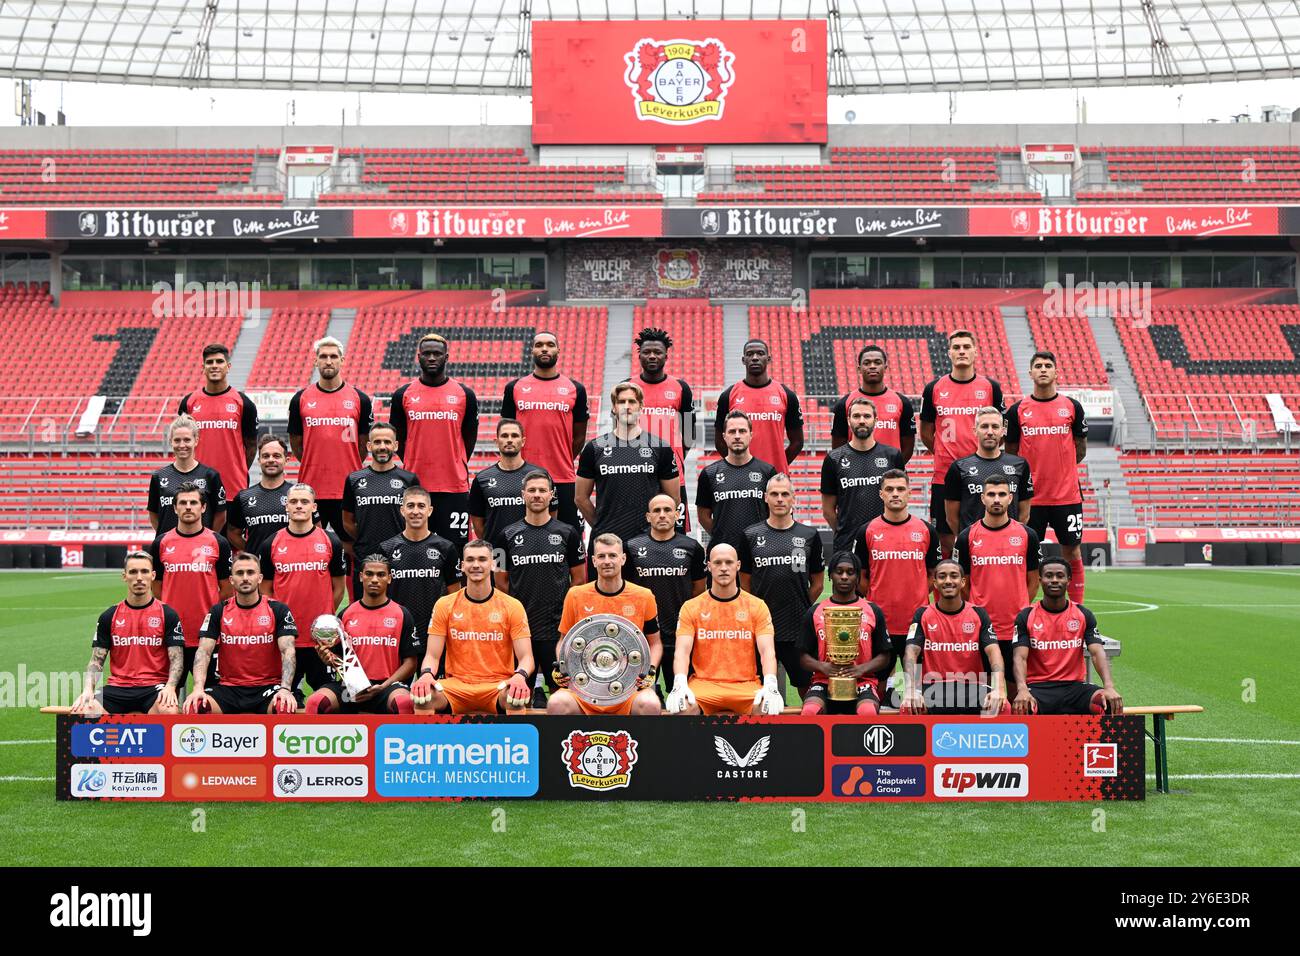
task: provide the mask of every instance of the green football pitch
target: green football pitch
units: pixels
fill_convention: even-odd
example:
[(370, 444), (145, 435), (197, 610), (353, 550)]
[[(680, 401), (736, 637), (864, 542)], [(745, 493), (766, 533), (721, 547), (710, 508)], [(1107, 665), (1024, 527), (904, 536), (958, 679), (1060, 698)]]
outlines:
[(878, 804), (446, 803), (343, 805), (56, 803), (53, 795), (54, 719), (30, 707), (33, 675), (81, 671), (87, 660), (95, 618), (124, 592), (114, 573), (11, 572), (0, 575), (0, 828), (0, 865), (286, 865), (301, 864), (598, 865), (611, 863), (685, 865), (1293, 865), (1300, 840), (1300, 571), (1266, 570), (1173, 569), (1091, 571), (1087, 599), (1106, 634), (1122, 641), (1123, 653), (1114, 666), (1118, 686), (1128, 704), (1201, 704), (1206, 713), (1180, 717), (1169, 728), (1173, 793), (1130, 804)]

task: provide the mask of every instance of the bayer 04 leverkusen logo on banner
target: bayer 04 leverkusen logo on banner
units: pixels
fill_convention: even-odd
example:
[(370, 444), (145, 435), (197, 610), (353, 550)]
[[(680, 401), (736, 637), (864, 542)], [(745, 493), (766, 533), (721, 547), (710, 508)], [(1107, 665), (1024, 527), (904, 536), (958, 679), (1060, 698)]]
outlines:
[(727, 93), (735, 78), (734, 67), (735, 55), (717, 38), (660, 40), (642, 37), (624, 57), (627, 68), (623, 78), (633, 95), (637, 119), (673, 125), (685, 125), (723, 118)]
[(562, 755), (568, 774), (570, 786), (599, 792), (628, 787), (637, 758), (637, 742), (626, 729), (613, 732), (574, 730), (563, 742)]

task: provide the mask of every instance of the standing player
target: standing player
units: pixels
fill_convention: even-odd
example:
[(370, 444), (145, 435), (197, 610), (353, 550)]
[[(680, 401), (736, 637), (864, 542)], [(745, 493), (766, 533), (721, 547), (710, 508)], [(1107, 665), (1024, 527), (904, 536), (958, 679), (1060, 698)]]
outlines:
[[(811, 685), (804, 699), (802, 713), (807, 716), (822, 714), (851, 713), (867, 716), (876, 716), (881, 705), (884, 679), (892, 662), (892, 652), (883, 612), (879, 607), (856, 594), (862, 565), (852, 552), (840, 552), (835, 555), (830, 565), (832, 592), (828, 598), (810, 608), (805, 614), (801, 636), (803, 668), (812, 675)], [(862, 612), (859, 628), (859, 650), (854, 662), (848, 667), (827, 662), (825, 635), (825, 613), (828, 608), (857, 606)], [(854, 677), (857, 695), (856, 701), (835, 701), (830, 698), (829, 679), (836, 676)]]
[(958, 559), (967, 577), (967, 594), (972, 602), (987, 611), (1000, 644), (1003, 662), (1012, 659), (1011, 650), (1016, 616), (1036, 595), (1039, 584), (1039, 539), (1032, 530), (1012, 519), (1008, 513), (1012, 498), (1009, 482), (1004, 476), (993, 476), (985, 481), (982, 496), (984, 514), (981, 519), (959, 532), (952, 556)]
[(666, 376), (665, 369), (667, 355), (672, 346), (672, 339), (664, 329), (644, 328), (635, 340), (641, 370), (637, 382), (644, 396), (641, 421), (643, 429), (659, 438), (673, 449), (680, 480), (677, 529), (686, 534), (690, 529), (686, 500), (684, 451), (688, 437), (693, 437), (694, 419), (693, 393), (689, 384), (683, 379)]
[[(438, 599), (429, 627), (427, 647), (419, 677), (411, 691), (416, 713), (502, 713), (523, 708), (529, 700), (528, 679), (533, 667), (527, 618), (519, 601), (494, 587), (492, 546), (480, 539), (467, 543), (462, 555), (466, 588)], [(445, 677), (434, 679), (445, 649)]]
[[(668, 713), (713, 715), (719, 713), (778, 715), (785, 705), (777, 684), (777, 663), (771, 614), (765, 602), (740, 588), (737, 578), (740, 562), (735, 549), (729, 544), (714, 545), (709, 554), (709, 589), (683, 604), (677, 627), (673, 685), (665, 703)], [(756, 658), (761, 662), (763, 677), (760, 684), (755, 666)]]
[(1027, 523), (1043, 541), (1049, 526), (1054, 530), (1063, 556), (1070, 564), (1070, 599), (1076, 603), (1084, 601), (1085, 568), (1081, 552), (1083, 521), (1082, 495), (1076, 467), (1086, 457), (1088, 426), (1083, 409), (1078, 400), (1057, 393), (1057, 363), (1053, 353), (1039, 350), (1031, 359), (1030, 376), (1034, 383), (1033, 393), (1014, 404), (1006, 414), (1006, 444), (1008, 452), (1023, 455), (1033, 473), (1036, 488)]
[(662, 655), (658, 611), (653, 591), (624, 580), (622, 572), (627, 556), (622, 542), (613, 534), (600, 534), (592, 540), (592, 554), (597, 576), (597, 580), (570, 589), (565, 598), (560, 625), (561, 634), (566, 634), (581, 621), (598, 614), (621, 616), (642, 631), (649, 644), (648, 672), (638, 680), (636, 692), (621, 704), (606, 707), (590, 704), (568, 690), (568, 676), (555, 675), (554, 679), (561, 687), (550, 696), (546, 706), (548, 714), (573, 715), (659, 715), (662, 709), (654, 688)]
[(226, 535), (235, 553), (246, 550), (259, 555), (264, 544), (280, 530), (288, 525), (285, 467), (288, 447), (284, 438), (268, 433), (258, 437), (257, 454), (261, 476), (259, 482), (239, 492), (230, 502), (227, 513)]
[[(213, 606), (205, 618), (194, 663), (194, 689), (184, 703), (184, 713), (243, 714), (295, 713), (299, 701), (292, 689), (298, 628), (289, 606), (260, 594), (262, 578), (258, 557), (246, 552), (235, 556), (232, 572), (235, 595)], [(209, 671), (214, 655), (219, 655), (223, 680), (216, 686), (210, 686)]]
[(824, 565), (821, 539), (816, 529), (793, 518), (794, 499), (792, 486), (788, 476), (780, 473), (769, 480), (765, 497), (769, 513), (768, 519), (745, 529), (740, 556), (740, 586), (766, 603), (774, 626), (775, 652), (792, 684), (803, 694), (812, 678), (801, 666), (801, 639), (803, 615), (820, 597), (824, 581)]
[[(424, 637), (416, 629), (410, 612), (387, 596), (390, 579), (388, 560), (381, 555), (371, 554), (360, 557), (363, 596), (348, 606), (340, 616), (350, 644), (371, 685), (350, 702), (343, 702), (344, 688), (341, 681), (331, 681), (315, 691), (306, 701), (305, 710), (311, 714), (332, 712), (386, 714), (412, 714), (413, 707), (408, 687), (422, 653)], [(328, 665), (338, 661), (331, 651), (320, 652)]]
[(518, 420), (530, 439), (530, 456), (533, 463), (547, 471), (555, 482), (559, 520), (581, 530), (575, 498), (576, 473), (574, 463), (584, 446), (589, 415), (587, 392), (583, 384), (560, 374), (557, 365), (559, 353), (558, 337), (550, 331), (535, 332), (532, 344), (533, 373), (512, 380), (505, 386), (501, 408), (501, 416)]
[[(639, 423), (643, 401), (640, 387), (624, 381), (611, 390), (611, 412), (613, 423), (611, 431), (594, 439), (584, 447), (579, 459), (575, 496), (577, 506), (592, 529), (592, 541), (599, 534), (612, 533), (622, 541), (645, 531), (645, 516), (650, 499), (660, 492), (676, 499), (681, 487), (674, 452), (660, 439), (643, 431)], [(594, 489), (597, 499), (594, 505), (590, 497)]]
[(228, 383), (230, 351), (225, 345), (214, 343), (206, 346), (202, 353), (205, 381), (203, 387), (184, 396), (179, 403), (178, 414), (191, 416), (197, 423), (201, 432), (208, 433), (204, 445), (204, 459), (219, 472), (227, 497), (233, 496), (247, 486), (257, 433), (258, 415), (256, 406), (247, 395), (232, 388)]
[(296, 637), (296, 668), (289, 686), (296, 694), (304, 675), (313, 689), (318, 689), (331, 679), (317, 652), (309, 629), (320, 614), (334, 614), (344, 596), (345, 561), (342, 544), (334, 533), (313, 523), (315, 512), (315, 493), (309, 485), (298, 483), (290, 488), (287, 498), (288, 526), (268, 541), (261, 555), (262, 594), (277, 597), (291, 609), (302, 630)]
[(147, 509), (151, 526), (160, 534), (176, 527), (175, 490), (187, 481), (206, 493), (207, 499), (213, 506), (204, 513), (204, 525), (220, 533), (227, 519), (227, 499), (220, 476), (215, 469), (198, 462), (195, 457), (199, 434), (198, 424), (189, 415), (180, 415), (168, 426), (168, 438), (174, 460), (151, 474), (148, 492)]
[(973, 333), (958, 329), (948, 336), (951, 372), (930, 382), (923, 390), (920, 431), (922, 440), (934, 455), (931, 489), (930, 519), (939, 532), (944, 553), (949, 553), (958, 529), (948, 525), (944, 494), (944, 483), (950, 463), (975, 451), (974, 428), (975, 416), (979, 409), (991, 405), (1001, 410), (1003, 403), (1002, 392), (999, 383), (975, 372), (977, 353)]
[[(1016, 714), (1123, 714), (1123, 700), (1114, 685), (1104, 645), (1092, 612), (1068, 598), (1071, 568), (1064, 558), (1050, 557), (1041, 562), (1041, 579), (1043, 594), (1041, 601), (1026, 607), (1016, 617), (1014, 670), (1018, 689), (1013, 708)], [(1102, 687), (1087, 683), (1086, 651), (1103, 682)]]
[(430, 493), (433, 512), (430, 522), (432, 530), (461, 549), (468, 539), (468, 461), (477, 441), (478, 421), (478, 403), (474, 390), (447, 375), (449, 347), (446, 337), (431, 332), (421, 338), (417, 349), (420, 377), (397, 388), (391, 399), (390, 416), (405, 467), (419, 477), (419, 483)]
[[(152, 585), (155, 574), (152, 558), (147, 552), (135, 551), (127, 555), (122, 576), (127, 588), (126, 599), (105, 610), (99, 617), (90, 661), (87, 665), (83, 692), (72, 705), (71, 713), (93, 717), (103, 714), (145, 713), (152, 714), (178, 714), (178, 690), (184, 675), (183, 650), (186, 641), (177, 612), (152, 596)], [(111, 664), (110, 677), (100, 699), (95, 692), (106, 660)]]
[(837, 448), (851, 438), (848, 417), (848, 405), (857, 397), (869, 398), (874, 404), (877, 415), (875, 430), (877, 439), (900, 450), (904, 464), (910, 460), (914, 449), (916, 429), (914, 410), (910, 399), (885, 385), (884, 380), (889, 360), (880, 345), (870, 344), (860, 350), (857, 361), (861, 382), (858, 388), (838, 400), (832, 408), (831, 448)]
[(342, 515), (344, 482), (350, 473), (360, 468), (369, 432), (374, 422), (371, 397), (342, 379), (343, 345), (334, 337), (325, 337), (314, 343), (315, 365), (319, 379), (293, 395), (289, 405), (288, 433), (294, 455), (301, 463), (298, 480), (316, 489), (318, 519), (344, 541), (352, 540)]
[(177, 489), (174, 507), (177, 518), (176, 527), (156, 537), (149, 548), (154, 565), (153, 595), (175, 610), (180, 618), (185, 639), (184, 668), (177, 690), (183, 690), (185, 681), (192, 669), (205, 609), (230, 594), (231, 549), (227, 540), (202, 525), (202, 515), (206, 506), (204, 492), (189, 483), (184, 483)]
[(767, 518), (765, 491), (768, 483), (778, 472), (772, 465), (753, 456), (750, 452), (752, 430), (748, 417), (742, 412), (729, 412), (725, 419), (724, 439), (727, 447), (726, 456), (702, 469), (697, 482), (696, 505), (700, 524), (709, 535), (710, 548), (716, 543), (728, 543), (739, 550), (743, 543), (744, 529)]
[(885, 473), (882, 478), (880, 493), (884, 508), (882, 515), (869, 522), (855, 545), (864, 570), (860, 590), (883, 611), (893, 653), (885, 674), (892, 673), (895, 662), (902, 659), (907, 632), (916, 611), (928, 603), (933, 571), (941, 558), (939, 537), (935, 528), (927, 522), (909, 514), (910, 492), (909, 478), (904, 470), (896, 469)]
[(513, 419), (503, 418), (498, 420), (495, 439), (498, 452), (498, 461), (476, 474), (471, 483), (469, 498), (469, 512), (474, 537), (496, 545), (499, 534), (504, 528), (524, 518), (523, 484), (528, 475), (540, 468), (522, 457), (525, 439), (521, 424)]
[(429, 493), (419, 486), (411, 486), (402, 491), (400, 511), (404, 523), (401, 532), (381, 542), (377, 550), (389, 561), (390, 573), (389, 597), (411, 612), (416, 628), (422, 637), (426, 634), (435, 603), (445, 594), (459, 588), (459, 561), (457, 549), (453, 543), (430, 530), (429, 521), (432, 511)]
[(379, 550), (383, 542), (402, 532), (405, 525), (401, 507), (406, 489), (419, 484), (417, 476), (411, 471), (397, 467), (398, 444), (395, 429), (387, 423), (378, 423), (371, 428), (367, 446), (370, 456), (370, 464), (349, 474), (343, 485), (342, 520), (348, 535), (355, 540), (354, 554), (364, 556)]
[(753, 430), (752, 451), (759, 458), (772, 464), (778, 472), (785, 472), (802, 451), (804, 443), (803, 417), (797, 396), (787, 387), (773, 380), (768, 371), (771, 359), (769, 347), (763, 340), (753, 339), (745, 344), (742, 354), (747, 373), (743, 380), (728, 387), (720, 394), (715, 423), (715, 447), (720, 454), (727, 454), (725, 431), (726, 416), (733, 411), (746, 412)]
[(975, 424), (977, 447), (975, 453), (957, 459), (949, 468), (943, 485), (947, 524), (960, 530), (979, 520), (984, 511), (981, 498), (984, 481), (993, 476), (1006, 477), (1012, 493), (1011, 511), (1021, 523), (1026, 523), (1030, 510), (1030, 501), (1036, 494), (1028, 463), (1024, 458), (1000, 450), (1005, 428), (1002, 413), (992, 406), (979, 409)]
[(874, 433), (876, 422), (876, 406), (872, 400), (856, 396), (849, 404), (848, 417), (853, 436), (848, 442), (828, 452), (822, 462), (820, 486), (824, 516), (828, 526), (834, 533), (833, 551), (851, 551), (865, 525), (883, 512), (883, 504), (879, 489), (883, 473), (903, 467), (904, 459), (899, 449), (876, 440)]
[(492, 543), (501, 554), (496, 573), (497, 587), (518, 599), (524, 607), (531, 634), (532, 654), (536, 675), (531, 704), (538, 709), (547, 706), (543, 683), (550, 682), (551, 690), (557, 689), (552, 676), (560, 630), (560, 621), (567, 591), (586, 582), (586, 557), (580, 530), (552, 516), (550, 509), (555, 487), (549, 474), (537, 468), (523, 478), (524, 518), (504, 528)]
[(650, 529), (648, 533), (634, 537), (626, 542), (627, 562), (623, 572), (627, 580), (648, 588), (654, 596), (658, 612), (662, 650), (659, 672), (669, 675), (673, 672), (676, 622), (682, 606), (687, 600), (702, 593), (705, 587), (705, 553), (699, 542), (678, 530), (675, 522), (676, 508), (668, 495), (656, 495), (650, 502), (646, 517)]
[(989, 716), (1008, 713), (1005, 683), (1005, 662), (989, 616), (984, 608), (969, 603), (962, 598), (967, 581), (961, 565), (952, 559), (943, 559), (935, 569), (936, 605), (917, 608), (909, 628), (905, 657), (906, 691), (900, 709), (902, 713), (965, 714), (983, 713)]

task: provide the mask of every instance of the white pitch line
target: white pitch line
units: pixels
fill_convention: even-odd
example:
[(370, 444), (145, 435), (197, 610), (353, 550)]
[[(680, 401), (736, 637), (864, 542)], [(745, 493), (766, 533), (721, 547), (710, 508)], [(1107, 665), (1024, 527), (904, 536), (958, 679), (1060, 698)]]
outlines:
[(1142, 613), (1160, 610), (1160, 605), (1143, 602), (1108, 599), (1098, 599), (1094, 601), (1087, 602), (1086, 606), (1092, 611), (1094, 604), (1114, 604), (1131, 605), (1132, 607), (1122, 610), (1094, 610), (1094, 614), (1104, 614), (1113, 615)]
[(1256, 745), (1283, 745), (1300, 746), (1300, 740), (1245, 739), (1241, 738), (1206, 738), (1171, 736), (1166, 739), (1189, 742), (1226, 743)]
[[(1168, 779), (1173, 780), (1192, 780), (1225, 779), (1245, 780), (1252, 779), (1285, 780), (1300, 779), (1300, 773), (1280, 774), (1259, 773), (1261, 774), (1180, 774), (1170, 775)], [(1155, 774), (1146, 774), (1147, 779), (1155, 779)]]
[(0, 776), (0, 782), (52, 782), (56, 779), (53, 777), (15, 776)]
[(43, 745), (56, 743), (55, 739), (52, 738), (48, 739), (28, 739), (0, 740), (0, 746), (11, 745)]

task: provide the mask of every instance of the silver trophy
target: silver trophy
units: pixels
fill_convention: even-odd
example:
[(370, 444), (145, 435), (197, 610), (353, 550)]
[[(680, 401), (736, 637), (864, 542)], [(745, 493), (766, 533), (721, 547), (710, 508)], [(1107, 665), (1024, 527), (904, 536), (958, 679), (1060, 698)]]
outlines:
[(601, 707), (616, 706), (626, 701), (637, 692), (637, 681), (649, 671), (649, 643), (641, 630), (624, 618), (609, 614), (598, 614), (587, 618), (572, 627), (559, 643), (556, 656), (556, 667), (569, 678), (569, 690), (590, 704)]
[(312, 622), (311, 636), (319, 648), (332, 651), (337, 663), (330, 664), (330, 669), (335, 678), (343, 684), (343, 702), (353, 702), (357, 694), (371, 686), (371, 682), (351, 646), (347, 633), (341, 620), (333, 614), (322, 614)]

